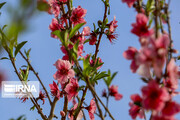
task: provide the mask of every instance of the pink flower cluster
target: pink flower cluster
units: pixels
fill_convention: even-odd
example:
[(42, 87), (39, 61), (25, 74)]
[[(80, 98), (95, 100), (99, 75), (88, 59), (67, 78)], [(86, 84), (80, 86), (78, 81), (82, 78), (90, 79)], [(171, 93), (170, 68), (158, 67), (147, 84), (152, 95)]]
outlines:
[(82, 6), (78, 6), (78, 7), (73, 9), (72, 12), (72, 16), (71, 14), (70, 20), (71, 20), (73, 25), (76, 25), (80, 23), (86, 23), (86, 20), (85, 22), (84, 18), (87, 12), (88, 11), (82, 8), (80, 7)]
[(145, 112), (145, 110), (151, 110), (152, 112), (152, 119), (155, 120), (175, 120), (174, 116), (178, 113), (180, 112), (180, 104), (177, 103), (170, 98), (173, 97), (169, 94), (166, 88), (167, 87), (160, 87), (158, 83), (154, 80), (153, 80), (149, 82), (147, 86), (145, 86), (141, 89), (142, 93), (142, 97), (139, 96), (141, 95), (136, 94), (132, 95), (131, 98), (133, 102), (130, 102), (129, 104), (131, 108), (130, 107), (129, 113), (134, 120), (138, 115), (140, 118), (144, 118)]
[(110, 96), (111, 96), (115, 98), (116, 101), (117, 99), (117, 101), (122, 99), (123, 95), (118, 92), (118, 86), (112, 85), (111, 85), (108, 90), (108, 93), (107, 93), (105, 88), (102, 92), (102, 97), (106, 97), (106, 98)]
[(118, 26), (117, 24), (118, 20), (117, 22), (116, 17), (114, 17), (113, 21), (111, 21), (108, 25), (107, 23), (108, 28), (109, 29), (105, 31), (105, 33), (107, 36), (107, 37), (112, 44), (112, 42), (113, 40), (117, 38), (117, 34), (115, 34), (115, 31)]
[[(168, 52), (168, 48), (170, 44), (170, 40), (168, 34), (165, 34), (165, 32), (161, 34), (158, 33), (158, 38), (157, 36), (155, 37), (154, 29), (151, 29), (147, 26), (148, 22), (148, 17), (142, 13), (138, 13), (136, 17), (136, 23), (133, 23), (131, 32), (139, 37), (139, 41), (141, 46), (140, 50), (137, 50), (137, 49), (133, 47), (129, 47), (123, 54), (123, 55), (127, 60), (131, 60), (132, 61), (130, 66), (131, 70), (134, 74), (136, 72), (144, 78), (148, 84), (141, 89), (142, 94), (142, 98), (140, 95), (136, 94), (132, 95), (131, 98), (132, 102), (129, 103), (130, 107), (129, 113), (133, 119), (136, 119), (136, 117), (144, 118), (145, 116), (145, 111), (151, 110), (152, 114), (152, 120), (175, 120), (174, 116), (178, 113), (180, 112), (180, 104), (177, 103), (171, 98), (179, 92), (176, 92), (176, 91), (178, 87), (178, 78), (179, 76), (178, 67), (176, 66), (173, 57), (168, 63), (167, 58)], [(129, 5), (130, 7), (129, 1), (125, 0)], [(164, 69), (165, 67), (165, 73), (164, 71), (163, 73)], [(164, 66), (167, 65), (167, 67)]]
[[(88, 54), (83, 58), (85, 59), (89, 59), (90, 66), (93, 67), (94, 67), (95, 63), (96, 65), (98, 60), (98, 63), (103, 63), (101, 58), (96, 58), (96, 60), (90, 59), (90, 55)], [(97, 70), (101, 68), (102, 66), (103, 65), (100, 66), (96, 68)]]
[(112, 85), (109, 87), (109, 95), (115, 97), (115, 100), (121, 100), (123, 96), (121, 95), (123, 94), (118, 93), (118, 86)]
[(132, 7), (133, 5), (137, 0), (122, 0), (122, 2), (127, 4), (129, 6), (127, 7)]
[[(141, 27), (141, 24), (137, 24), (135, 28), (135, 25), (133, 29), (131, 32), (136, 33), (140, 37), (139, 40), (141, 45), (141, 49), (139, 51), (135, 48), (133, 47), (129, 47), (128, 50), (123, 53), (123, 56), (128, 60), (132, 60), (131, 66), (130, 67), (133, 73), (138, 72), (138, 74), (139, 74), (144, 77), (151, 78), (151, 73), (150, 69), (153, 68), (154, 72), (159, 79), (162, 75), (162, 70), (166, 61), (166, 57), (168, 48), (170, 41), (168, 35), (166, 34), (161, 35), (157, 38), (149, 33), (154, 30), (147, 31), (149, 30), (145, 30), (148, 32), (144, 33), (145, 29), (141, 29), (141, 31), (139, 31), (139, 27)], [(141, 14), (136, 15), (138, 16), (146, 16)], [(138, 19), (142, 19), (144, 18), (140, 18)], [(141, 20), (136, 20), (139, 21)]]
[[(62, 91), (63, 90), (64, 90), (68, 98), (68, 101), (71, 101), (72, 98), (78, 95), (78, 90), (79, 86), (78, 82), (76, 78), (74, 78), (75, 74), (73, 68), (72, 70), (72, 66), (70, 62), (66, 60), (59, 59), (59, 61), (58, 59), (54, 65), (56, 66), (57, 71), (54, 75), (54, 79), (59, 81), (57, 82), (61, 84)], [(58, 100), (61, 96), (62, 98), (62, 96), (57, 84), (54, 82), (52, 82), (54, 83), (49, 85), (51, 90), (52, 95), (58, 98)]]

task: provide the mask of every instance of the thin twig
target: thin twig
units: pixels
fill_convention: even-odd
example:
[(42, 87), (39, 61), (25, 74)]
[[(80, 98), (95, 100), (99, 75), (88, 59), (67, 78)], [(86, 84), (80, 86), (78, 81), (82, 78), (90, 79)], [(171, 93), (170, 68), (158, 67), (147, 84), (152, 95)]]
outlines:
[(55, 97), (53, 102), (51, 106), (50, 115), (49, 114), (48, 120), (52, 120), (54, 116), (54, 112), (56, 104), (58, 100), (58, 99), (59, 98)]
[[(61, 8), (63, 15), (67, 14), (65, 13), (64, 4), (63, 5), (62, 3)], [(69, 23), (65, 22), (66, 26), (66, 28), (68, 28), (68, 24)]]
[[(87, 106), (89, 105), (85, 102), (82, 103), (86, 106)], [(101, 116), (97, 113), (94, 114), (97, 115), (99, 117)]]
[(92, 93), (92, 94), (95, 99), (96, 105), (98, 109), (99, 113), (99, 118), (100, 116), (101, 120), (104, 120), (104, 117), (101, 109), (97, 99), (95, 95)]
[[(106, 106), (108, 109), (109, 99), (109, 87), (108, 90), (108, 94), (107, 92), (108, 96), (106, 98)], [(107, 111), (105, 111), (105, 113), (104, 117), (108, 116), (107, 115)]]
[(88, 87), (86, 86), (87, 87), (83, 90), (83, 94), (79, 104), (76, 112), (74, 116), (74, 120), (76, 120), (76, 119), (78, 115), (81, 110), (82, 105), (84, 100), (85, 100), (85, 97)]
[(68, 16), (69, 20), (69, 28), (72, 28), (72, 23), (70, 19), (72, 9), (71, 11), (71, 7), (70, 0), (68, 0), (67, 5), (69, 17)]
[(22, 52), (21, 51), (19, 52), (23, 58), (28, 64), (35, 75), (43, 88), (49, 101), (50, 105), (52, 104), (51, 100), (47, 91), (47, 90), (41, 80), (37, 72), (36, 72), (31, 64), (28, 59), (24, 56)]
[(63, 110), (65, 114), (66, 115), (62, 116), (61, 120), (66, 120), (67, 113), (68, 109), (68, 99), (66, 95), (64, 98), (64, 105)]
[[(43, 119), (43, 120), (47, 120), (46, 116), (43, 114), (41, 108), (39, 108), (39, 107), (30, 96), (30, 99), (38, 111), (38, 112), (41, 116)], [(10, 59), (11, 62), (15, 70), (15, 72), (17, 75), (20, 81), (23, 81), (17, 70), (15, 63), (13, 58), (9, 55)], [(9, 53), (8, 52), (8, 54), (9, 54)]]
[(158, 38), (158, 14), (159, 10), (158, 5), (158, 0), (155, 0), (155, 37)]
[(108, 113), (112, 120), (116, 120), (114, 118), (107, 107), (106, 107), (99, 97), (95, 91), (93, 87), (89, 82), (88, 80), (87, 82), (88, 86), (90, 90), (92, 93), (93, 94), (94, 94), (102, 105)]
[(167, 16), (167, 20), (168, 30), (170, 42), (169, 47), (169, 54), (168, 52), (169, 57), (168, 58), (168, 63), (172, 57), (172, 44), (173, 42), (171, 34), (171, 27), (170, 22), (169, 11), (168, 11), (171, 0), (169, 0), (167, 5), (166, 6), (166, 10), (165, 11)]
[[(99, 51), (99, 47), (101, 40), (104, 30), (104, 28), (101, 28), (101, 31), (99, 37), (98, 43), (96, 44), (95, 57), (95, 61), (97, 56), (97, 55)], [(105, 22), (107, 15), (107, 6), (104, 2), (105, 8), (105, 10), (103, 20), (103, 24)]]
[(85, 115), (84, 110), (82, 110), (83, 114), (83, 116), (84, 120), (86, 120), (86, 116)]

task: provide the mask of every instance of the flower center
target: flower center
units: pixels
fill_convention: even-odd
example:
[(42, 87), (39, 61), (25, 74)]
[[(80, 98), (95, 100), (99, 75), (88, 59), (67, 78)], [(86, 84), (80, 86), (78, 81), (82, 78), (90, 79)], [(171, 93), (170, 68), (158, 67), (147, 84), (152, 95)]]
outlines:
[(67, 75), (69, 70), (64, 68), (63, 68), (59, 71), (61, 75)]

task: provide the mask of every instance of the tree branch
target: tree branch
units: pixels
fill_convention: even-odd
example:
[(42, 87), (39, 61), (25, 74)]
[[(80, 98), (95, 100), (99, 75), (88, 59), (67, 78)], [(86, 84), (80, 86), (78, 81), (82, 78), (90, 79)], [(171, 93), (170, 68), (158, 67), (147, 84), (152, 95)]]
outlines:
[(47, 90), (41, 80), (38, 74), (34, 69), (28, 59), (24, 56), (22, 52), (21, 51), (19, 52), (23, 58), (28, 64), (35, 75), (43, 88), (49, 101), (50, 105), (52, 104), (51, 100), (47, 91)]

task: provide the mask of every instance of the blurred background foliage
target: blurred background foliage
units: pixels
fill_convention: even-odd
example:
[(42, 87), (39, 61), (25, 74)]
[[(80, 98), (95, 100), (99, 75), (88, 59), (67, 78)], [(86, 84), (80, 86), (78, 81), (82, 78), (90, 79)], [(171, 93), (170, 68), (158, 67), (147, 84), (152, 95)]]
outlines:
[[(49, 5), (43, 0), (15, 0), (17, 1), (13, 3), (15, 4), (7, 4), (6, 2), (2, 2), (1, 4), (2, 6), (1, 10), (3, 7), (4, 6), (6, 6), (5, 13), (0, 13), (2, 14), (6, 14), (8, 18), (8, 22), (7, 20), (5, 25), (3, 25), (0, 21), (0, 26), (3, 31), (6, 35), (9, 41), (6, 42), (11, 43), (12, 41), (14, 45), (17, 45), (18, 40), (18, 36), (28, 31), (31, 25), (29, 21), (33, 19), (33, 15), (34, 16), (39, 14), (35, 14), (39, 11), (36, 10), (42, 11), (46, 11), (49, 9)], [(0, 45), (0, 52), (3, 52), (2, 47), (2, 42)]]

